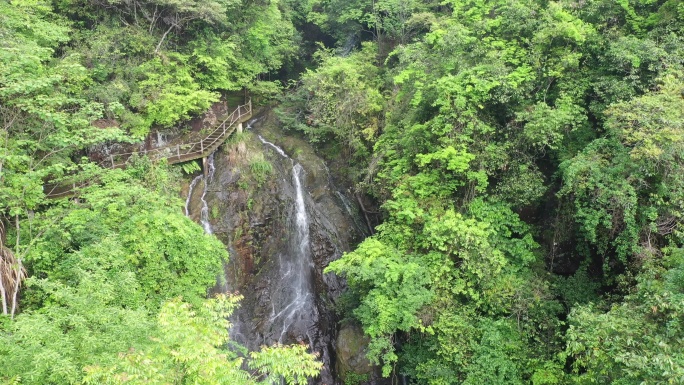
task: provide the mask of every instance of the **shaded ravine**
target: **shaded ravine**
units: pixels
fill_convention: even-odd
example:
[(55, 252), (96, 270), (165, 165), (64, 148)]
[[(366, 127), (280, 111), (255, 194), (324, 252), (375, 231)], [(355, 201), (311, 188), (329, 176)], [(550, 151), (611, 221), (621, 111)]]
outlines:
[[(187, 203), (187, 214), (195, 221), (202, 222), (205, 217), (213, 234), (226, 244), (231, 258), (225, 267), (224, 277), (213, 291), (238, 292), (245, 297), (231, 319), (230, 338), (251, 350), (257, 350), (263, 345), (300, 343), (308, 345), (325, 365), (321, 374), (313, 383), (331, 385), (340, 383), (335, 374), (335, 346), (339, 325), (334, 310), (335, 302), (345, 287), (344, 282), (333, 274), (323, 274), (323, 269), (364, 236), (351, 214), (356, 209), (343, 191), (337, 191), (324, 164), (304, 141), (280, 134), (271, 114), (266, 114), (256, 125), (253, 119), (246, 126), (246, 134), (226, 144), (214, 154), (214, 172), (208, 172), (206, 187), (202, 176), (195, 178)], [(252, 165), (269, 163), (270, 170), (265, 179), (256, 178)], [(257, 134), (250, 131), (252, 124), (262, 136), (261, 141)], [(211, 213), (210, 218), (202, 215), (202, 211)]]

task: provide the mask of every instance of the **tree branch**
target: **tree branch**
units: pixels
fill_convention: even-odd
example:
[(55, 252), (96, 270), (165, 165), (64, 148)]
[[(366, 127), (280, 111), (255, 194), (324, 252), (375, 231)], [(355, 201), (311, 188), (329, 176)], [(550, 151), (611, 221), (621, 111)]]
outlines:
[(155, 50), (154, 52), (156, 55), (159, 51), (164, 41), (167, 36), (175, 26), (176, 25), (171, 25), (163, 35), (161, 39), (157, 45)]

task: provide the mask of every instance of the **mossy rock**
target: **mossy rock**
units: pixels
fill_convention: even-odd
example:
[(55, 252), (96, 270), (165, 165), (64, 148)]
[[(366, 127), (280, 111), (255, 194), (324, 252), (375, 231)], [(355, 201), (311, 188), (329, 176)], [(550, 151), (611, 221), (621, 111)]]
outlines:
[(351, 381), (354, 385), (366, 382), (372, 376), (374, 369), (366, 356), (370, 339), (366, 336), (358, 325), (354, 324), (346, 324), (340, 329), (336, 342), (337, 364), (337, 372), (344, 385)]

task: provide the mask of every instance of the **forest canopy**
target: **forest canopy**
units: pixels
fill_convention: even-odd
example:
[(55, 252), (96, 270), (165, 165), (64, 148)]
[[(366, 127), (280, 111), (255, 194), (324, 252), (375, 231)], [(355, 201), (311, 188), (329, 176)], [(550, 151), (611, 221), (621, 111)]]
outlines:
[[(343, 318), (360, 324), (370, 341), (367, 358), (382, 367), (383, 376), (402, 375), (412, 384), (462, 384), (681, 383), (684, 375), (684, 15), (682, 0), (448, 0), (444, 1), (370, 0), (17, 0), (0, 2), (0, 276), (2, 304), (0, 319), (0, 382), (18, 384), (131, 383), (249, 383), (281, 380), (302, 384), (321, 367), (300, 347), (263, 350), (246, 359), (227, 348), (226, 316), (238, 305), (236, 297), (205, 298), (227, 256), (224, 245), (180, 213), (178, 169), (141, 159), (124, 170), (104, 170), (88, 160), (92, 150), (107, 143), (138, 143), (155, 130), (182, 126), (218, 101), (239, 94), (275, 106), (283, 127), (308, 139), (336, 168), (362, 202), (375, 233), (326, 269), (345, 278), (349, 287), (339, 305)], [(74, 180), (94, 180), (73, 199), (47, 199), (45, 181)]]
[(318, 53), (316, 65), (302, 75), (299, 86), (288, 91), (279, 109), (284, 122), (336, 156), (347, 160), (347, 175), (382, 211), (376, 233), (327, 269), (348, 278), (347, 316), (360, 322), (370, 339), (369, 359), (383, 366), (385, 376), (397, 371), (415, 384), (443, 384), (680, 383), (684, 372), (682, 317), (684, 285), (681, 280), (682, 212), (681, 178), (684, 117), (683, 27), (684, 5), (679, 1), (415, 1), (344, 2), (316, 1), (309, 16), (345, 48), (351, 36), (362, 42), (352, 52)]
[[(237, 345), (229, 342), (227, 318), (241, 299), (233, 295), (207, 299), (208, 289), (214, 285), (228, 257), (224, 244), (182, 214), (182, 203), (179, 198), (180, 170), (138, 157), (124, 170), (100, 168), (91, 155), (113, 144), (137, 143), (154, 130), (185, 125), (190, 118), (205, 111), (227, 93), (245, 89), (268, 96), (278, 87), (261, 77), (280, 68), (293, 53), (295, 31), (287, 7), (272, 3), (245, 3), (230, 1), (80, 1), (0, 1), (0, 290), (0, 384), (168, 384), (272, 384), (284, 380), (289, 384), (304, 384), (322, 368), (315, 355), (300, 346), (266, 348), (245, 357)], [(74, 190), (58, 199), (45, 195), (55, 186), (76, 186)]]

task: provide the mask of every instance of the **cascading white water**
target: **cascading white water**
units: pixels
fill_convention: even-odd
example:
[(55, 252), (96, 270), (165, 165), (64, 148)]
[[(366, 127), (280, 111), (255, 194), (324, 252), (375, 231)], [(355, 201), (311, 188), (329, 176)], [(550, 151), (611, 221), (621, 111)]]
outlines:
[[(279, 132), (275, 126), (273, 130), (250, 133), (239, 138), (246, 141), (244, 146), (236, 143), (227, 147), (227, 157), (216, 157), (216, 173), (206, 198), (210, 207), (219, 204), (221, 208), (220, 217), (216, 219), (216, 232), (221, 227), (223, 239), (227, 241), (231, 258), (224, 267), (224, 278), (213, 291), (227, 293), (240, 293), (244, 298), (230, 319), (232, 325), (229, 331), (231, 341), (244, 346), (250, 351), (258, 351), (261, 346), (297, 343), (308, 345), (309, 351), (317, 353), (324, 364), (320, 377), (309, 384), (335, 384), (335, 346), (337, 318), (331, 309), (345, 285), (337, 276), (323, 274), (322, 269), (362, 236), (351, 217), (352, 211), (360, 219), (359, 213), (354, 210), (354, 202), (335, 195), (333, 176), (327, 175), (323, 163), (306, 144), (292, 138), (282, 137), (284, 142), (295, 144), (303, 156), (290, 158), (290, 147), (278, 148), (279, 141), (268, 133)], [(272, 172), (268, 179), (260, 183), (253, 183), (250, 160), (261, 159), (262, 154), (271, 162)], [(190, 214), (199, 223), (201, 186), (197, 183), (190, 206)], [(244, 129), (259, 128), (259, 123), (249, 122)], [(307, 188), (313, 188), (316, 194), (310, 195)], [(261, 127), (270, 129), (266, 121)], [(261, 147), (255, 152), (254, 145)]]
[(281, 148), (270, 142), (266, 140), (260, 135), (258, 135), (259, 140), (264, 144), (268, 145), (281, 155), (283, 157), (291, 160)]
[(249, 130), (252, 129), (253, 124), (257, 122), (262, 118), (260, 117), (256, 117), (258, 118), (254, 118), (248, 121), (246, 125), (245, 130)]
[(185, 215), (189, 217), (189, 207), (192, 196), (194, 189), (199, 181), (203, 179), (203, 175), (198, 175), (200, 176), (195, 177), (190, 184), (187, 199), (186, 197), (185, 208)]
[(260, 141), (273, 149), (284, 158), (289, 159), (292, 164), (292, 182), (295, 189), (294, 231), (291, 243), (291, 248), (287, 254), (281, 253), (279, 257), (280, 281), (273, 295), (271, 304), (272, 310), (269, 321), (275, 325), (282, 325), (279, 333), (278, 342), (283, 343), (285, 337), (289, 334), (302, 342), (305, 337), (311, 342), (309, 331), (315, 318), (315, 305), (313, 299), (312, 279), (311, 274), (314, 265), (311, 256), (309, 232), (309, 224), (301, 178), (304, 171), (301, 165), (295, 162), (279, 147), (259, 136)]
[(167, 135), (159, 132), (158, 130), (156, 133), (156, 147), (162, 147), (166, 145), (167, 143)]
[(214, 162), (214, 155), (213, 153), (208, 156), (206, 163), (207, 171), (207, 177), (204, 184), (204, 189), (201, 198), (202, 206), (200, 214), (200, 221), (206, 233), (210, 234), (214, 233), (213, 232), (211, 225), (209, 221), (209, 212), (208, 205), (205, 199), (209, 184), (211, 183), (215, 171)]
[(205, 199), (209, 184), (212, 181), (215, 170), (214, 163), (214, 155), (213, 153), (208, 156), (206, 163), (207, 171), (207, 177), (205, 181), (204, 175), (199, 175), (193, 179), (190, 185), (188, 195), (185, 204), (185, 212), (186, 216), (189, 216), (189, 209), (190, 201), (192, 197), (194, 188), (200, 180), (204, 180), (203, 191), (200, 200), (202, 205), (200, 213), (200, 222), (206, 233), (212, 234), (213, 230), (209, 221), (209, 212), (208, 205)]

